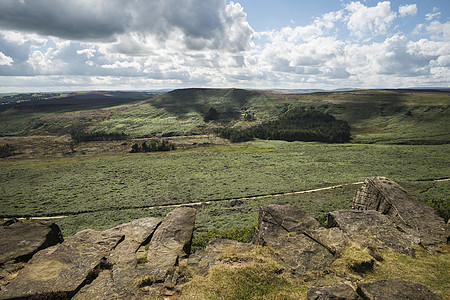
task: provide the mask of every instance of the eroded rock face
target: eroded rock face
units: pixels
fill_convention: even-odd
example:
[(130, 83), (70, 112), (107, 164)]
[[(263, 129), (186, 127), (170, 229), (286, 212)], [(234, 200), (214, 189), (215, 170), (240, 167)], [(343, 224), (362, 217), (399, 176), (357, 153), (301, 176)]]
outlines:
[(155, 218), (146, 218), (123, 224), (105, 231), (106, 234), (119, 235), (124, 235), (124, 240), (113, 249), (108, 258), (109, 267), (102, 271), (96, 279), (90, 284), (85, 286), (78, 292), (74, 298), (79, 300), (84, 299), (136, 299), (139, 294), (138, 280), (141, 275), (139, 271), (138, 262), (136, 252), (140, 246), (148, 242), (157, 227), (161, 222)]
[(196, 210), (193, 208), (185, 207), (181, 207), (174, 210), (169, 214), (167, 216), (155, 232), (149, 244), (148, 261), (148, 276), (152, 276), (155, 282), (164, 282), (169, 269), (174, 266), (177, 265), (180, 258), (185, 258), (189, 255), (192, 237), (195, 221)]
[(423, 300), (437, 300), (442, 298), (433, 293), (425, 286), (417, 283), (402, 279), (392, 279), (390, 280), (383, 280), (371, 282), (369, 283), (359, 284), (357, 291), (364, 299), (375, 300), (410, 299)]
[(10, 226), (4, 226), (0, 227), (0, 264), (3, 264), (9, 261), (27, 261), (37, 252), (48, 247), (62, 242), (63, 240), (59, 227), (55, 223), (42, 221), (40, 222), (32, 222), (26, 223), (18, 222), (6, 223)]
[(334, 258), (331, 252), (325, 247), (305, 234), (305, 231), (318, 229), (321, 227), (318, 221), (308, 215), (302, 210), (294, 206), (288, 205), (268, 205), (260, 208), (258, 224), (253, 240), (253, 244), (265, 245), (269, 246), (280, 253), (286, 263), (293, 268), (296, 274), (300, 275), (308, 271), (323, 269), (331, 264)]
[(353, 209), (360, 210), (375, 210), (389, 216), (393, 222), (402, 227), (405, 231), (411, 229), (417, 232), (422, 244), (427, 245), (431, 245), (439, 243), (445, 243), (447, 239), (444, 220), (437, 215), (434, 209), (405, 190), (395, 182), (385, 177), (373, 177), (366, 179), (364, 185), (357, 191), (353, 200)]
[(109, 257), (110, 252), (123, 240), (124, 234), (115, 234), (104, 232), (99, 232), (92, 230), (84, 230), (69, 238), (59, 245), (53, 246), (37, 253), (33, 257), (15, 279), (0, 292), (0, 299), (23, 298), (41, 294), (67, 293), (69, 295), (73, 295), (85, 282), (93, 273), (94, 269), (101, 263), (102, 259)]
[[(414, 254), (413, 250), (411, 246), (420, 242), (420, 239), (415, 235), (406, 233), (397, 227), (390, 219), (390, 218), (377, 211), (371, 210), (362, 211), (350, 210), (340, 210), (329, 213), (328, 218), (328, 225), (334, 227), (338, 227), (348, 235), (352, 241), (357, 243), (366, 247), (380, 247), (380, 246), (376, 239), (380, 240), (382, 242), (387, 246), (396, 250), (397, 252), (410, 255)], [(368, 238), (369, 236), (375, 238)]]

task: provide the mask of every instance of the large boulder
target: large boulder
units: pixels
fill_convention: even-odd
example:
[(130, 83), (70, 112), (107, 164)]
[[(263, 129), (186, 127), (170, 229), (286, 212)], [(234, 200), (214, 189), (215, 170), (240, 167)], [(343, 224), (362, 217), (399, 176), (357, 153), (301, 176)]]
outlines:
[(161, 222), (155, 218), (144, 218), (129, 223), (123, 224), (105, 231), (106, 234), (119, 235), (124, 235), (124, 240), (113, 249), (109, 255), (108, 262), (110, 267), (105, 269), (91, 284), (85, 286), (78, 292), (74, 298), (78, 300), (85, 299), (137, 299), (139, 290), (138, 281), (140, 274), (138, 266), (138, 261), (136, 253), (140, 246), (147, 243), (158, 226)]
[(353, 242), (368, 247), (373, 246), (380, 247), (376, 240), (383, 242), (387, 246), (402, 254), (414, 255), (414, 252), (411, 246), (419, 243), (420, 240), (417, 236), (409, 234), (399, 229), (388, 217), (377, 211), (371, 210), (364, 211), (348, 210), (341, 210), (330, 212), (328, 216), (328, 225), (332, 227), (337, 227), (347, 234)]
[(70, 297), (87, 282), (95, 277), (96, 271), (103, 262), (105, 264), (110, 252), (123, 240), (124, 235), (119, 233), (103, 232), (99, 232), (92, 230), (84, 230), (67, 239), (61, 244), (50, 247), (35, 254), (25, 267), (20, 272), (17, 277), (0, 292), (0, 299), (28, 298), (33, 296), (46, 297), (53, 295), (66, 295)]
[(382, 280), (358, 285), (357, 293), (365, 299), (372, 300), (389, 300), (404, 299), (427, 300), (438, 300), (442, 298), (433, 293), (425, 286), (417, 283), (402, 279), (392, 279), (390, 280)]
[(334, 259), (332, 253), (325, 247), (304, 233), (307, 231), (318, 229), (321, 227), (318, 221), (308, 215), (302, 210), (294, 206), (288, 205), (274, 205), (261, 206), (258, 221), (258, 225), (253, 238), (253, 244), (268, 245), (278, 252), (286, 263), (291, 267), (297, 275), (301, 275), (308, 271), (317, 270), (321, 270), (329, 266)]
[(150, 242), (149, 246), (147, 270), (148, 272), (148, 276), (152, 277), (152, 282), (165, 282), (169, 269), (177, 265), (180, 258), (187, 258), (190, 252), (192, 237), (195, 221), (196, 209), (187, 207), (180, 207), (169, 213), (155, 232)]
[(385, 177), (372, 177), (366, 179), (363, 186), (356, 192), (353, 201), (353, 209), (360, 210), (375, 210), (387, 215), (399, 226), (406, 230), (413, 230), (417, 232), (421, 240), (421, 244), (428, 245), (447, 242), (447, 237), (445, 231), (445, 221), (437, 215), (433, 208), (405, 190), (395, 182)]
[(20, 222), (4, 223), (11, 225), (0, 227), (0, 265), (1, 265), (9, 261), (27, 261), (37, 252), (50, 246), (55, 245), (63, 241), (60, 229), (55, 223), (51, 222), (38, 221), (40, 222), (30, 222), (24, 223)]

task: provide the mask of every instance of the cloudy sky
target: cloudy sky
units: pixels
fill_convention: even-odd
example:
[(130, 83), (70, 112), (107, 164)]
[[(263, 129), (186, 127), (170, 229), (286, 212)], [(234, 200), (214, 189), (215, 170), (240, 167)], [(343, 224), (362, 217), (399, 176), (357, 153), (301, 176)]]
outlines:
[(450, 0), (377, 1), (323, 0), (318, 1), (304, 0), (72, 0), (0, 0), (0, 92), (61, 91), (86, 90), (144, 90), (191, 87), (291, 88), (300, 89), (318, 88), (331, 89), (347, 87), (355, 88), (450, 87)]

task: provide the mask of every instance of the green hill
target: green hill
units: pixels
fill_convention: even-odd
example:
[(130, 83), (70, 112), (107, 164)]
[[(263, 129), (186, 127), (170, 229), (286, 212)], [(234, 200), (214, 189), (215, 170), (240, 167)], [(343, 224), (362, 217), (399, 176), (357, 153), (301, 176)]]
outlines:
[[(132, 138), (204, 134), (213, 132), (216, 127), (246, 128), (277, 118), (289, 109), (300, 108), (331, 114), (337, 119), (346, 121), (350, 124), (353, 141), (357, 143), (410, 144), (447, 144), (450, 140), (450, 133), (448, 129), (450, 96), (450, 90), (378, 90), (327, 92), (304, 94), (285, 94), (234, 89), (197, 89), (192, 88), (172, 91), (158, 96), (154, 94), (141, 92), (124, 92), (113, 94), (102, 92), (54, 95), (45, 95), (44, 99), (29, 94), (16, 95), (14, 101), (3, 99), (0, 108), (1, 135), (64, 135), (75, 129), (95, 133), (116, 133), (125, 134)], [(212, 107), (217, 113), (217, 119), (205, 123), (205, 116)]]

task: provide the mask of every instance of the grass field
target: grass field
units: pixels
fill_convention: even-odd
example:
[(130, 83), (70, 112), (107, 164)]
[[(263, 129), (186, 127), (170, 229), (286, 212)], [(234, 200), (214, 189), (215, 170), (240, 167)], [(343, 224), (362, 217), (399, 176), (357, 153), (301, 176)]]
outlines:
[(149, 215), (164, 216), (170, 209), (146, 209), (150, 207), (173, 204), (211, 201), (212, 203), (201, 209), (197, 221), (197, 228), (203, 230), (218, 228), (224, 229), (251, 225), (256, 222), (258, 207), (267, 203), (295, 203), (316, 216), (337, 208), (350, 207), (352, 197), (357, 186), (350, 185), (342, 188), (313, 194), (279, 196), (245, 201), (238, 207), (230, 207), (228, 202), (221, 200), (306, 190), (362, 181), (369, 176), (385, 176), (400, 183), (425, 201), (440, 200), (450, 194), (448, 181), (437, 183), (432, 180), (450, 177), (449, 165), (450, 157), (450, 145), (397, 145), (329, 144), (273, 141), (255, 141), (239, 144), (226, 144), (160, 153), (85, 155), (77, 155), (58, 158), (28, 159), (24, 160), (11, 158), (0, 160), (1, 196), (0, 216), (48, 216), (66, 214), (72, 215), (58, 221), (62, 226), (66, 236), (84, 228), (103, 229), (133, 219)]

